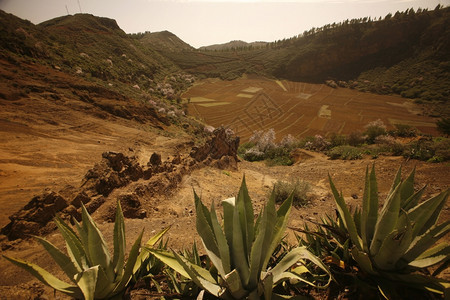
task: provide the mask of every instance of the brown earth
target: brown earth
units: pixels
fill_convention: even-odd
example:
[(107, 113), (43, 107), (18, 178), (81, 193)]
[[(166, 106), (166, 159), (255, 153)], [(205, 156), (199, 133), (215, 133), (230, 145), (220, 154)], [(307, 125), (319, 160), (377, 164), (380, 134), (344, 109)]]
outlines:
[[(165, 227), (171, 226), (168, 235), (170, 248), (179, 249), (191, 246), (194, 239), (198, 240), (195, 230), (195, 212), (193, 202), (193, 187), (207, 205), (214, 201), (220, 210), (220, 200), (236, 195), (244, 174), (257, 213), (261, 208), (275, 180), (301, 179), (310, 183), (309, 203), (306, 207), (293, 209), (290, 219), (290, 227), (299, 227), (307, 220), (319, 220), (325, 213), (334, 214), (334, 207), (326, 176), (331, 175), (349, 203), (357, 204), (361, 201), (365, 168), (375, 163), (381, 196), (385, 195), (398, 168), (402, 166), (405, 174), (416, 167), (416, 188), (428, 184), (425, 197), (434, 195), (450, 186), (450, 169), (448, 163), (431, 164), (394, 157), (380, 157), (375, 160), (368, 158), (356, 161), (330, 161), (323, 155), (311, 152), (303, 152), (297, 156), (300, 160), (291, 167), (268, 167), (263, 163), (223, 161), (210, 158), (217, 148), (195, 148), (192, 138), (167, 122), (152, 110), (146, 110), (137, 102), (51, 68), (35, 65), (22, 66), (24, 71), (18, 71), (6, 61), (0, 60), (0, 77), (5, 80), (0, 80), (0, 204), (3, 208), (0, 213), (0, 228), (8, 224), (8, 217), (23, 207), (36, 195), (43, 197), (54, 192), (74, 206), (76, 216), (77, 201), (93, 203), (102, 196), (108, 201), (93, 210), (93, 216), (110, 244), (113, 228), (111, 213), (117, 199), (133, 206), (138, 199), (141, 206), (125, 219), (128, 248), (143, 228), (144, 240)], [(46, 299), (65, 297), (44, 286), (27, 273), (0, 258), (0, 299), (35, 299), (40, 296)], [(37, 263), (51, 271), (62, 274), (43, 249), (32, 239), (15, 239), (10, 241), (3, 235), (1, 254)], [(119, 178), (112, 190), (102, 189), (111, 185), (96, 185), (92, 178), (102, 178), (106, 171), (108, 178)], [(63, 248), (61, 237), (50, 227), (44, 232), (49, 240)], [(449, 220), (450, 213), (448, 203), (440, 219)], [(87, 196), (76, 197), (84, 187)], [(289, 240), (294, 242), (293, 231), (289, 229)], [(140, 189), (146, 195), (142, 199), (138, 198)], [(128, 175), (130, 168), (137, 172)]]
[(319, 134), (325, 136), (332, 132), (343, 134), (364, 130), (364, 126), (380, 118), (389, 129), (393, 129), (395, 124), (407, 124), (415, 127), (425, 134), (437, 135), (436, 124), (436, 119), (427, 116), (423, 107), (418, 106), (410, 100), (396, 96), (387, 96), (361, 92), (347, 88), (332, 88), (324, 84), (312, 84), (300, 82), (270, 80), (265, 78), (248, 78), (244, 77), (233, 81), (224, 81), (212, 79), (208, 79), (198, 82), (182, 96), (186, 99), (190, 99), (189, 113), (196, 116), (214, 127), (223, 125), (231, 127), (245, 142), (255, 130), (266, 130), (273, 128), (279, 140), (288, 133), (298, 138)]

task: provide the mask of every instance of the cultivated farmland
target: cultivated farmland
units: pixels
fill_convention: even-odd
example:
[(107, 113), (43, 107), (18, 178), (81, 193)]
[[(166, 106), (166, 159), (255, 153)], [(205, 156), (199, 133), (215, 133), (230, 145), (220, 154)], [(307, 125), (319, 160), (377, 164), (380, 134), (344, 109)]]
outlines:
[(273, 80), (262, 78), (252, 79), (245, 78), (232, 81), (225, 81), (214, 79), (210, 79), (199, 82), (183, 95), (183, 99), (189, 99), (189, 113), (201, 119), (206, 123), (215, 127), (222, 125), (228, 126), (234, 130), (245, 142), (255, 130), (265, 130), (274, 127), (278, 140), (289, 133), (297, 137), (313, 136), (317, 134), (324, 135), (334, 132), (341, 134), (348, 134), (355, 131), (363, 131), (365, 125), (372, 121), (380, 119), (387, 125), (388, 129), (393, 128), (394, 124), (403, 124), (412, 125), (424, 133), (433, 135), (437, 133), (435, 124), (436, 120), (430, 117), (422, 115), (421, 109), (409, 100), (401, 97), (380, 95), (365, 93), (350, 89), (342, 88), (333, 89), (323, 84), (313, 84), (298, 82)]

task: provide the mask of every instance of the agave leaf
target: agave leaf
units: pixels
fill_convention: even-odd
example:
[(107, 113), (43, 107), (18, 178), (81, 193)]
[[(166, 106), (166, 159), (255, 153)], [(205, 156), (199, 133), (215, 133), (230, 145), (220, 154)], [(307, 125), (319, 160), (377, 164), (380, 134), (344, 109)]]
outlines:
[(224, 276), (231, 271), (231, 267), (229, 247), (225, 236), (219, 223), (214, 207), (214, 201), (212, 201), (211, 208), (211, 218), (214, 234), (219, 252), (219, 260), (217, 264), (213, 262), (216, 267), (221, 275)]
[[(200, 270), (207, 271), (192, 264), (184, 258), (173, 252), (174, 256), (180, 265), (196, 285), (207, 291), (216, 297), (220, 297), (223, 291), (222, 290), (215, 280), (211, 281), (212, 277), (206, 278), (201, 275), (198, 271)], [(208, 274), (210, 272), (205, 272)]]
[(95, 296), (95, 293), (98, 273), (99, 269), (98, 265), (95, 266), (90, 268), (79, 273), (75, 276), (75, 282), (76, 280), (78, 286), (81, 290), (83, 294), (85, 300), (93, 300)]
[(109, 281), (113, 283), (115, 276), (108, 249), (105, 241), (104, 240), (103, 236), (93, 220), (88, 213), (83, 204), (82, 206), (82, 216), (83, 222), (82, 227), (87, 233), (87, 244), (83, 245), (88, 249), (86, 249), (89, 254), (93, 266), (98, 265), (104, 269)]
[[(270, 197), (268, 202), (264, 208), (261, 217), (261, 222), (258, 228), (258, 232), (263, 235), (262, 240), (261, 251), (257, 269), (258, 270), (254, 270), (259, 273), (264, 270), (265, 270), (272, 254), (275, 248), (278, 244), (277, 242), (274, 248), (275, 240), (279, 239), (277, 231), (282, 229), (283, 224), (279, 224), (280, 220), (277, 213), (275, 205), (275, 197)], [(259, 250), (255, 249), (255, 257), (258, 251)], [(258, 274), (257, 277), (261, 277)], [(260, 278), (256, 279), (260, 281)], [(256, 256), (254, 259), (256, 260)]]
[(83, 296), (80, 290), (77, 286), (69, 284), (57, 278), (53, 275), (44, 269), (34, 264), (30, 263), (3, 255), (3, 257), (12, 263), (22, 268), (30, 273), (39, 280), (45, 284), (53, 288), (54, 289), (73, 297), (80, 298)]
[(433, 245), (442, 237), (446, 235), (450, 230), (450, 221), (445, 221), (447, 222), (442, 223), (431, 228), (424, 234), (415, 238), (406, 252), (405, 255), (403, 255), (401, 264), (405, 265), (413, 261)]
[(70, 279), (73, 279), (75, 274), (76, 274), (81, 270), (78, 270), (76, 266), (68, 256), (67, 256), (51, 243), (46, 240), (46, 239), (36, 236), (35, 237), (52, 257), (55, 261)]
[(406, 202), (414, 193), (414, 182), (415, 170), (415, 166), (414, 168), (409, 175), (401, 184), (400, 191), (401, 199), (402, 199), (401, 203), (401, 207), (404, 208), (407, 203)]
[(166, 250), (161, 249), (145, 248), (145, 249), (160, 260), (165, 264), (180, 274), (184, 277), (191, 279), (190, 276), (185, 270), (182, 264), (179, 263), (173, 252), (170, 252)]
[(449, 191), (447, 190), (438, 195), (427, 200), (423, 202), (408, 212), (409, 216), (415, 223), (413, 234), (416, 236), (421, 234), (436, 223), (442, 209), (448, 196)]
[(447, 286), (448, 288), (448, 282), (442, 279), (424, 275), (416, 273), (412, 274), (405, 274), (390, 272), (384, 272), (380, 274), (386, 279), (393, 281), (400, 282), (405, 285), (413, 288), (425, 290), (430, 291), (434, 293), (443, 294)]
[(409, 247), (411, 243), (413, 238), (412, 233), (413, 230), (410, 222), (407, 222), (407, 227), (402, 229), (392, 231), (384, 240), (377, 254), (373, 257), (373, 261), (376, 266), (380, 269), (385, 270), (393, 270), (396, 268), (398, 260), (404, 255), (406, 251)]
[[(133, 269), (133, 274), (135, 274), (139, 269), (144, 261), (149, 257), (150, 254), (144, 247), (141, 252), (140, 252)], [(146, 242), (144, 246), (147, 247), (153, 247), (162, 237), (170, 228), (170, 226), (168, 226), (160, 231), (160, 232), (153, 236)]]
[(121, 207), (120, 201), (117, 201), (117, 205), (116, 212), (114, 228), (114, 235), (113, 239), (114, 247), (113, 262), (112, 262), (114, 270), (117, 276), (121, 277), (123, 274), (123, 270), (125, 255), (126, 240), (125, 237), (125, 230), (124, 219)]
[(403, 210), (408, 211), (414, 207), (417, 206), (427, 186), (426, 185), (412, 195), (405, 201), (402, 204), (402, 208)]
[(229, 250), (233, 248), (233, 221), (234, 209), (236, 202), (236, 197), (231, 197), (233, 198), (229, 198), (222, 201), (223, 211), (223, 224), (225, 235), (229, 246)]
[[(95, 266), (99, 268), (98, 269), (96, 277), (96, 283), (94, 287), (95, 294), (95, 298), (98, 299), (110, 298), (112, 295), (113, 297), (112, 292), (117, 284), (118, 283), (116, 282), (110, 281), (104, 269), (100, 266)], [(122, 278), (122, 274), (121, 276), (117, 278), (117, 281), (118, 281)]]
[(343, 221), (344, 225), (347, 230), (352, 241), (355, 246), (360, 250), (362, 249), (362, 240), (358, 235), (355, 223), (342, 196), (338, 192), (329, 174), (329, 180), (332, 191), (337, 205), (337, 209), (342, 221)]
[[(252, 246), (250, 256), (250, 272), (248, 286), (249, 289), (255, 289), (260, 279), (260, 274), (263, 267), (262, 264), (263, 263), (270, 244), (271, 230), (273, 228), (275, 220), (275, 209), (273, 209), (272, 216), (271, 218), (268, 218), (268, 210), (266, 206), (263, 211), (262, 216), (260, 220), (260, 226), (258, 226), (258, 230), (256, 232), (256, 238), (254, 243)], [(269, 221), (270, 225), (267, 224)]]
[(194, 202), (197, 214), (200, 212), (205, 218), (205, 219), (208, 223), (210, 228), (212, 228), (211, 219), (210, 213), (206, 206), (203, 204), (200, 198), (196, 193), (194, 189)]
[(292, 250), (287, 254), (283, 258), (270, 272), (273, 274), (273, 281), (275, 285), (287, 278), (282, 277), (287, 275), (284, 272), (301, 259), (308, 259), (328, 274), (329, 278), (328, 284), (332, 280), (332, 276), (330, 272), (327, 267), (323, 264), (321, 260), (319, 259), (309, 251), (308, 251), (306, 247), (297, 247)]
[[(266, 267), (272, 254), (283, 238), (289, 219), (289, 215), (292, 207), (293, 197), (293, 191), (288, 198), (283, 203), (279, 208), (277, 212), (275, 226), (273, 230), (273, 234), (271, 239), (270, 248), (269, 248), (262, 266), (263, 270)], [(274, 198), (269, 200), (269, 203), (272, 203), (273, 207), (275, 208)], [(272, 218), (269, 214), (268, 219)]]
[[(263, 281), (262, 281), (264, 293), (264, 299), (267, 300), (271, 300), (272, 298), (272, 293), (274, 284), (273, 279), (273, 275), (270, 271), (265, 277)], [(255, 295), (255, 299), (256, 297), (256, 296), (260, 297), (258, 296), (260, 295)]]
[(392, 194), (388, 195), (380, 214), (375, 229), (374, 237), (370, 246), (369, 252), (373, 256), (377, 254), (386, 236), (392, 232), (396, 227), (399, 216), (401, 199), (400, 196), (400, 190), (401, 184), (399, 184)]
[(233, 216), (233, 242), (231, 250), (231, 254), (233, 261), (234, 266), (237, 270), (244, 284), (248, 283), (250, 274), (249, 269), (248, 257), (245, 251), (245, 247), (244, 243), (245, 243), (241, 226), (239, 214), (237, 205), (235, 206)]
[(365, 187), (364, 191), (362, 208), (361, 221), (361, 235), (363, 246), (364, 251), (368, 252), (373, 236), (378, 216), (378, 190), (377, 183), (375, 175), (375, 167), (373, 166), (369, 176), (368, 168), (366, 168), (366, 174)]
[(225, 276), (224, 277), (225, 282), (230, 292), (234, 299), (244, 299), (247, 294), (248, 294), (247, 290), (243, 287), (241, 278), (240, 278), (239, 274), (235, 268), (233, 271), (229, 273)]
[(401, 167), (400, 167), (397, 172), (392, 185), (388, 194), (388, 195), (392, 194), (397, 187), (401, 182)]
[(245, 175), (244, 175), (238, 195), (236, 202), (240, 215), (240, 220), (243, 231), (243, 237), (246, 242), (244, 245), (245, 247), (246, 253), (250, 254), (250, 249), (252, 244), (254, 240), (255, 229), (254, 228), (254, 213), (252, 203), (247, 188), (245, 179)]
[(372, 263), (368, 254), (354, 247), (351, 252), (353, 257), (363, 271), (369, 274), (373, 275), (377, 275), (377, 273), (374, 269)]
[(122, 278), (121, 277), (119, 282), (119, 280), (115, 280), (116, 286), (112, 292), (112, 295), (116, 294), (123, 290), (130, 280), (132, 276), (134, 267), (139, 254), (140, 246), (144, 230), (142, 230), (140, 234), (134, 243), (131, 249), (126, 263), (125, 266)]
[(433, 265), (437, 264), (447, 259), (449, 259), (450, 251), (450, 246), (446, 243), (441, 243), (430, 249), (426, 251), (415, 260), (410, 263), (409, 265), (415, 267), (422, 268), (426, 268)]
[[(66, 243), (67, 252), (72, 261), (76, 267), (78, 272), (88, 268), (89, 264), (87, 255), (80, 239), (70, 227), (63, 221), (59, 217), (55, 217), (54, 221), (58, 228)], [(73, 277), (69, 277), (72, 279), (73, 281)]]
[[(211, 213), (208, 211), (207, 215), (204, 214), (203, 205), (200, 200), (199, 202), (198, 200), (197, 205), (196, 213), (197, 211), (196, 219), (196, 223), (197, 231), (200, 236), (205, 249), (206, 249), (207, 253), (214, 265), (218, 270), (221, 274), (225, 274), (221, 259), (221, 255), (213, 229)], [(212, 214), (214, 209), (212, 208)]]

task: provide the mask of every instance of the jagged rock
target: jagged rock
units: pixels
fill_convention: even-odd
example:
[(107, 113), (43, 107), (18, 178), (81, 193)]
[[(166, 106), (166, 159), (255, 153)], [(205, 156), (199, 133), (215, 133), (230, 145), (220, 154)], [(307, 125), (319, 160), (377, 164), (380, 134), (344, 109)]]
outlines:
[(152, 154), (149, 161), (148, 165), (155, 166), (159, 166), (161, 163), (161, 155), (155, 152), (155, 153)]
[(91, 198), (87, 195), (85, 191), (81, 191), (71, 202), (71, 206), (72, 204), (75, 208), (79, 208), (81, 207), (81, 203), (86, 204), (89, 202), (90, 202)]
[(239, 137), (234, 136), (233, 134), (223, 127), (219, 127), (213, 131), (212, 137), (201, 147), (193, 147), (190, 156), (199, 161), (204, 161), (208, 156), (214, 159), (219, 159), (225, 156), (230, 156), (237, 160), (237, 149), (239, 145)]
[(11, 222), (2, 229), (1, 233), (6, 235), (10, 239), (24, 238), (31, 234), (35, 235), (40, 233), (40, 229), (45, 226), (48, 222), (52, 220), (56, 213), (62, 210), (68, 206), (68, 204), (66, 200), (58, 194), (54, 192), (47, 192), (41, 195), (36, 196), (22, 209), (9, 217)]
[(129, 218), (145, 218), (147, 214), (145, 210), (141, 208), (141, 203), (139, 198), (136, 194), (132, 193), (134, 194), (127, 194), (119, 196), (118, 198), (120, 202), (122, 209), (124, 217)]
[(102, 196), (98, 196), (94, 198), (86, 205), (86, 210), (91, 214), (97, 210), (104, 202), (105, 204), (106, 199)]

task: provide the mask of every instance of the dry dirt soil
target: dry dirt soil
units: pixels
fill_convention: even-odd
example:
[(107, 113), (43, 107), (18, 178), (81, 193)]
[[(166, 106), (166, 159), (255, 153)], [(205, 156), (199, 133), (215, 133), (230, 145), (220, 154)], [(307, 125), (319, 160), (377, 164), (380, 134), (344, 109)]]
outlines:
[(426, 116), (422, 107), (416, 105), (410, 100), (396, 96), (386, 96), (360, 92), (347, 88), (332, 88), (324, 84), (313, 84), (298, 82), (271, 80), (264, 78), (242, 78), (231, 81), (224, 81), (213, 79), (208, 79), (198, 82), (182, 96), (186, 99), (190, 99), (189, 112), (215, 127), (223, 125), (231, 127), (243, 140), (247, 140), (255, 130), (266, 130), (273, 127), (279, 139), (288, 134), (292, 135), (298, 138), (319, 134), (325, 136), (331, 132), (346, 134), (360, 130), (371, 121), (381, 119), (390, 129), (394, 128), (394, 124), (407, 124), (418, 128), (421, 132), (436, 135), (436, 119)]
[[(0, 117), (0, 227), (8, 224), (8, 216), (20, 209), (36, 194), (41, 193), (44, 189), (59, 190), (68, 184), (79, 185), (88, 169), (101, 159), (101, 154), (106, 151), (115, 151), (134, 155), (143, 166), (153, 152), (161, 153), (164, 160), (177, 154), (181, 146), (190, 141), (188, 136), (172, 126), (167, 127), (149, 115), (144, 123), (133, 117), (124, 118), (116, 111), (104, 108), (116, 105), (111, 96), (98, 91), (92, 91), (92, 86), (81, 79), (63, 74), (51, 68), (34, 65), (25, 66), (29, 73), (22, 72), (14, 73), (6, 61), (0, 61), (0, 76), (9, 80), (1, 80)], [(263, 163), (239, 162), (236, 168), (222, 170), (208, 166), (196, 169), (185, 175), (175, 189), (155, 196), (147, 205), (147, 217), (143, 219), (125, 219), (128, 248), (143, 228), (144, 240), (165, 227), (172, 226), (167, 235), (170, 247), (176, 249), (191, 247), (194, 239), (198, 240), (195, 229), (195, 214), (193, 202), (193, 188), (208, 205), (213, 200), (220, 211), (220, 201), (236, 194), (244, 174), (257, 213), (262, 208), (274, 181), (300, 179), (310, 183), (309, 204), (305, 207), (294, 207), (290, 219), (290, 227), (299, 227), (307, 220), (319, 220), (325, 213), (334, 214), (335, 208), (327, 180), (329, 173), (350, 204), (357, 205), (361, 201), (365, 168), (375, 163), (381, 198), (386, 194), (398, 168), (402, 166), (405, 175), (416, 166), (416, 188), (428, 184), (425, 197), (434, 195), (450, 186), (450, 169), (448, 163), (432, 164), (395, 157), (381, 157), (375, 160), (368, 158), (355, 161), (330, 161), (323, 155), (305, 151), (294, 165), (289, 167), (268, 167)], [(47, 299), (61, 299), (65, 297), (44, 286), (27, 273), (9, 263), (2, 257), (0, 261), (0, 299), (33, 299), (40, 295)], [(62, 276), (61, 272), (42, 248), (33, 239), (12, 241), (1, 238), (5, 246), (1, 254), (19, 258), (36, 263)], [(99, 209), (93, 215), (110, 244), (113, 224), (104, 220)], [(52, 232), (46, 238), (60, 246), (64, 245), (58, 232)], [(445, 206), (441, 219), (450, 218), (449, 205)], [(84, 101), (79, 93), (86, 93), (93, 101)], [(295, 241), (293, 230), (288, 230), (288, 237), (291, 242)], [(133, 116), (132, 100), (127, 110)], [(110, 104), (101, 108), (96, 103)], [(171, 133), (162, 135), (162, 131)], [(28, 92), (22, 93), (26, 87)]]

